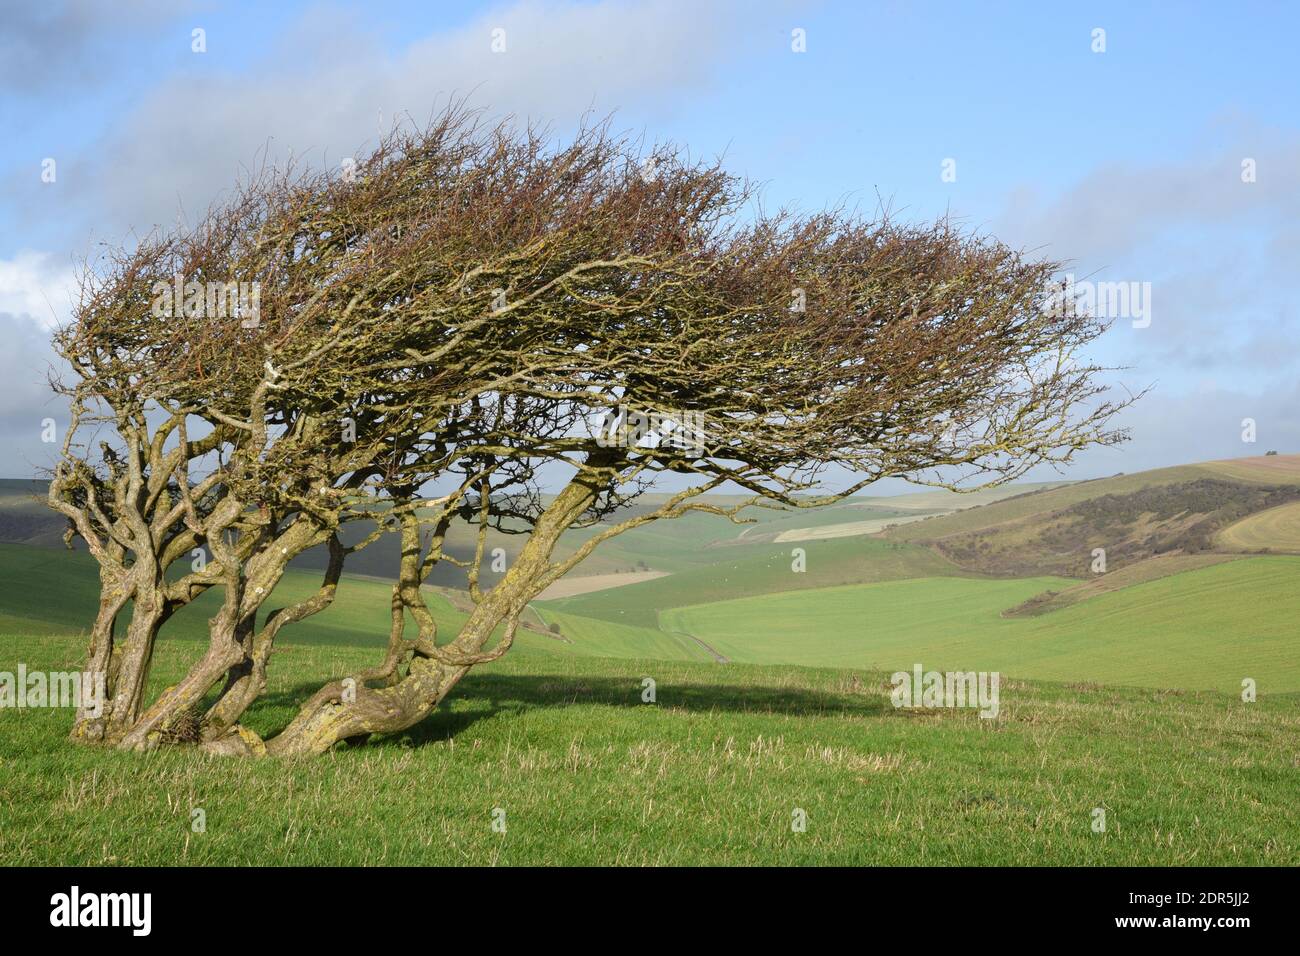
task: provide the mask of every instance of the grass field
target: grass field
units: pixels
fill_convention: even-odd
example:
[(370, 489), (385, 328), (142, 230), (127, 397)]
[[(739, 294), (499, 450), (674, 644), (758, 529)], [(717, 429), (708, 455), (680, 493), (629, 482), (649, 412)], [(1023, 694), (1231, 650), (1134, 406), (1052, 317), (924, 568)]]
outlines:
[(1197, 554), (1172, 554), (1153, 557), (1090, 577), (1062, 590), (1046, 591), (1005, 612), (1005, 616), (1035, 616), (1058, 610), (1107, 593), (1192, 570), (1239, 559), (1241, 555), (1216, 553)]
[[(1300, 455), (1186, 466), (1040, 489), (1004, 489), (955, 504), (950, 493), (855, 500), (816, 512), (757, 511), (752, 526), (701, 513), (639, 529), (583, 571), (664, 576), (531, 605), (526, 629), (506, 659), (473, 672), (431, 718), (412, 730), (302, 761), (220, 759), (177, 748), (139, 756), (79, 747), (66, 741), (70, 711), (0, 709), (0, 852), (5, 863), (126, 864), (1098, 864), (1300, 864), (1300, 732), (1300, 556), (1227, 553), (1281, 550), (1300, 531), (1295, 504), (1259, 511), (1222, 529), (1210, 550), (1120, 561), (1103, 577), (1005, 576), (979, 541), (958, 555), (969, 571), (922, 542), (990, 528), (1033, 566), (1055, 541), (1014, 535), (1074, 503), (1217, 475), (1267, 485), (1296, 480)], [(79, 668), (100, 582), (90, 556), (46, 547), (51, 530), (21, 498), (30, 488), (0, 486), (0, 525), (25, 543), (0, 543), (0, 670)], [(269, 692), (246, 717), (259, 734), (274, 734), (322, 681), (378, 662), (388, 630), (389, 582), (366, 565), (344, 576), (333, 606), (284, 632), (271, 662)], [(973, 710), (904, 711), (890, 706), (888, 674), (921, 663), (925, 669), (1001, 671), (1001, 715), (985, 721)], [(166, 625), (158, 646), (151, 695), (178, 678), (199, 655), (220, 594), (208, 593)], [(444, 641), (464, 625), (469, 596), (449, 585), (427, 593)], [(291, 567), (267, 609), (313, 594), (320, 572)], [(877, 536), (823, 537), (924, 513), (947, 512)], [(1150, 513), (1105, 528), (1108, 543), (1146, 533)], [(1255, 680), (1260, 699), (1241, 701), (1242, 678)], [(656, 681), (657, 702), (641, 702), (644, 678)], [(1092, 832), (1094, 809), (1107, 811), (1107, 831)], [(191, 831), (191, 811), (202, 808), (207, 831)], [(807, 812), (807, 832), (790, 828), (796, 808)], [(494, 808), (506, 811), (506, 833), (491, 828)], [(1069, 553), (1087, 553), (1086, 540), (1068, 539)]]
[[(935, 552), (912, 545), (868, 538), (809, 541), (783, 545), (771, 543), (744, 550), (714, 549), (714, 563), (700, 565), (675, 575), (608, 590), (540, 603), (538, 607), (621, 623), (657, 628), (661, 609), (772, 593), (788, 590), (800, 590), (854, 583), (965, 573)], [(794, 547), (803, 550), (805, 571), (792, 570)]]
[(1054, 487), (1042, 486), (1033, 491), (1026, 486), (1010, 486), (1027, 492), (949, 514), (933, 517), (898, 527), (887, 533), (890, 538), (900, 541), (931, 541), (954, 535), (981, 531), (1031, 516), (1045, 514), (1105, 495), (1123, 495), (1155, 487), (1210, 478), (1228, 479), (1263, 484), (1300, 484), (1300, 455), (1272, 455), (1175, 466)]
[[(447, 705), (414, 731), (305, 761), (232, 761), (183, 751), (135, 755), (77, 747), (67, 743), (68, 711), (0, 710), (0, 857), (6, 864), (300, 864), (1002, 864), (1109, 865), (1300, 864), (1300, 822), (1295, 811), (1300, 696), (1265, 693), (1253, 704), (1227, 694), (1187, 694), (1016, 682), (1003, 684), (1001, 716), (985, 721), (969, 711), (913, 712), (891, 708), (880, 672), (511, 656), (466, 678)], [(270, 697), (250, 716), (250, 725), (266, 733), (289, 719), (289, 691), (372, 658), (365, 648), (292, 645), (274, 670)], [(36, 669), (75, 667), (83, 648), (65, 637), (3, 637), (4, 647)], [(153, 684), (175, 680), (198, 645), (174, 640), (162, 645)], [(657, 703), (641, 703), (641, 680), (657, 680)], [(1094, 808), (1106, 810), (1106, 832), (1091, 831)], [(791, 831), (796, 807), (807, 812), (807, 832)], [(205, 833), (190, 829), (196, 808), (206, 814)], [(506, 833), (490, 827), (496, 809), (505, 810)]]
[(815, 666), (909, 668), (918, 661), (928, 667), (1000, 671), (1021, 678), (1092, 681), (1138, 686), (1233, 691), (1246, 676), (1276, 692), (1300, 691), (1300, 657), (1296, 653), (1295, 621), (1300, 618), (1300, 557), (1252, 557), (1194, 570), (1099, 595), (1084, 603), (1034, 618), (1006, 618), (1001, 612), (1046, 589), (1058, 589), (1071, 582), (1051, 578), (991, 581), (936, 578), (787, 593), (665, 611), (665, 625), (701, 638), (734, 660), (756, 662), (784, 661)]
[(711, 656), (697, 643), (657, 629), (606, 621), (559, 612), (543, 606), (539, 611), (545, 623), (558, 625), (564, 638), (570, 643), (561, 645), (562, 650), (589, 656), (675, 660), (712, 660)]
[[(896, 670), (914, 665), (1000, 671), (1018, 678), (1098, 681), (1144, 687), (1232, 691), (1247, 676), (1273, 691), (1300, 691), (1300, 655), (1296, 654), (1295, 622), (1300, 616), (1300, 556), (1254, 556), (1212, 566), (1182, 557), (1180, 573), (1097, 593), (1085, 601), (1033, 617), (1003, 614), (1050, 590), (1068, 594), (1081, 585), (1062, 578), (915, 577), (907, 562), (929, 552), (867, 539), (867, 553), (897, 574), (879, 583), (778, 590), (792, 579), (828, 585), (846, 568), (835, 561), (823, 561), (829, 578), (816, 581), (817, 551), (809, 549), (807, 573), (793, 574), (783, 554), (739, 566), (729, 578), (717, 564), (666, 589), (678, 575), (534, 606), (546, 624), (558, 624), (562, 638), (521, 629), (511, 654), (516, 657), (598, 657), (710, 662), (718, 655), (730, 662)], [(87, 555), (0, 544), (0, 571), (8, 585), (0, 626), (9, 632), (63, 634), (83, 629), (94, 615), (97, 578)], [(387, 634), (389, 584), (345, 576), (333, 606), (285, 632), (289, 642), (369, 648), (377, 656)], [(220, 597), (213, 591), (165, 625), (163, 640), (201, 640)], [(299, 600), (315, 590), (319, 580), (310, 572), (290, 571), (276, 590), (274, 602)], [(466, 615), (432, 592), (427, 598), (445, 640), (460, 630)], [(838, 540), (810, 543), (828, 551), (855, 543)], [(722, 600), (727, 593), (750, 593), (751, 597)], [(663, 608), (669, 599), (684, 606)]]
[[(5, 583), (0, 608), (0, 632), (62, 634), (85, 630), (94, 619), (99, 585), (95, 561), (86, 553), (0, 543), (0, 579)], [(378, 655), (388, 640), (390, 583), (345, 575), (340, 581), (336, 597), (331, 607), (301, 623), (292, 639), (313, 644), (370, 647)], [(163, 626), (161, 640), (206, 640), (208, 619), (218, 611), (221, 598), (218, 591), (209, 591)], [(273, 592), (273, 602), (267, 609), (307, 598), (319, 588), (319, 573), (290, 569)], [(443, 636), (455, 635), (463, 624), (466, 616), (437, 594), (431, 593), (426, 598)], [(535, 654), (555, 653), (564, 646), (558, 640), (521, 630), (510, 653)], [(8, 657), (0, 657), (0, 667)]]
[(1217, 540), (1220, 545), (1233, 550), (1252, 551), (1265, 549), (1284, 552), (1300, 552), (1300, 502), (1294, 502), (1251, 515), (1219, 532)]
[(1275, 484), (1293, 483), (1300, 480), (1300, 454), (1256, 456), (1244, 458), (1210, 461), (1197, 466), (1219, 475), (1239, 480)]
[[(814, 509), (750, 507), (743, 512), (746, 523), (739, 524), (721, 516), (694, 512), (672, 521), (644, 526), (605, 543), (579, 567), (579, 575), (594, 575), (650, 569), (666, 572), (686, 570), (718, 560), (718, 550), (734, 552), (734, 556), (750, 556), (750, 547), (767, 543), (784, 533), (808, 533), (829, 525), (869, 522), (871, 530), (895, 520), (907, 520), (920, 514), (949, 512), (1044, 486), (1020, 484), (962, 495), (944, 491), (929, 491), (890, 497), (853, 497), (842, 503)], [(44, 503), (46, 483), (32, 480), (0, 479), (0, 542), (29, 544), (52, 548), (60, 546), (65, 521)], [(380, 577), (390, 576), (398, 558), (396, 538), (386, 538), (349, 557), (348, 573)], [(456, 521), (448, 532), (448, 552), (464, 560), (474, 553), (475, 530)], [(513, 560), (525, 538), (490, 530), (486, 552), (499, 547)], [(300, 569), (324, 569), (328, 553), (322, 546), (296, 558), (293, 566)], [(464, 588), (464, 572), (450, 566), (435, 574), (431, 584)], [(569, 554), (599, 528), (568, 532), (562, 539), (558, 554)], [(748, 495), (712, 495), (710, 500), (722, 507), (750, 500)], [(642, 509), (664, 503), (665, 495), (649, 492), (636, 505)], [(358, 525), (345, 529), (344, 538), (352, 543), (370, 530)], [(498, 576), (485, 561), (483, 584), (493, 583)]]

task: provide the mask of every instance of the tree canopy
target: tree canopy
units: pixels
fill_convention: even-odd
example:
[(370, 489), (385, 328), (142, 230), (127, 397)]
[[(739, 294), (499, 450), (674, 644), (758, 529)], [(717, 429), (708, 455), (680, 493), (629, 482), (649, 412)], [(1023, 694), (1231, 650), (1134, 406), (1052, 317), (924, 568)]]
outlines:
[[(147, 237), (88, 273), (74, 320), (56, 335), (72, 417), (49, 497), (100, 564), (102, 589), (87, 665), (108, 675), (109, 700), (101, 714), (79, 713), (73, 736), (134, 750), (181, 742), (229, 753), (321, 753), (337, 741), (407, 728), (429, 714), (470, 667), (506, 652), (527, 602), (611, 537), (640, 524), (702, 509), (742, 519), (741, 506), (717, 506), (706, 492), (741, 487), (757, 502), (812, 508), (893, 476), (965, 488), (1012, 480), (1042, 462), (1066, 462), (1083, 447), (1122, 439), (1085, 348), (1106, 326), (1089, 315), (1047, 307), (1057, 266), (942, 222), (918, 226), (836, 210), (810, 215), (761, 212), (749, 184), (672, 146), (645, 150), (600, 124), (564, 142), (453, 106), (424, 128), (395, 130), (369, 157), (338, 170), (262, 169), (191, 229)], [(325, 684), (279, 734), (264, 741), (239, 721), (266, 688), (266, 671), (279, 630), (329, 606), (349, 554), (390, 532), (401, 537), (387, 653), (372, 669)], [(223, 596), (206, 651), (181, 682), (146, 702), (145, 685), (156, 637), (168, 618), (213, 587)], [(455, 520), (477, 528), (478, 553), (465, 570), (475, 609), (459, 634), (441, 637), (421, 591)], [(322, 544), (332, 555), (316, 595), (292, 606), (268, 609), (273, 590), (293, 557)], [(492, 589), (479, 588), (479, 567), (489, 527), (528, 530), (520, 555)], [(676, 490), (662, 504), (629, 512), (627, 506), (671, 473)], [(555, 556), (565, 530), (598, 527), (572, 555)], [(350, 522), (374, 527), (351, 546), (339, 533)], [(200, 547), (213, 559), (177, 574)]]

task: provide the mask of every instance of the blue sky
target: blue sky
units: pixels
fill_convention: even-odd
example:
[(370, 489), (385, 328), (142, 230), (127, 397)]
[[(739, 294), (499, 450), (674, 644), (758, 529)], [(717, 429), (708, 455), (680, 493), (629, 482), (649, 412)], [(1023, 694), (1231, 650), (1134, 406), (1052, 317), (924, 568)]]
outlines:
[[(43, 388), (48, 325), (66, 313), (73, 263), (96, 247), (204, 209), (262, 149), (332, 163), (362, 150), (395, 115), (422, 118), (459, 92), (493, 112), (549, 121), (561, 136), (588, 110), (616, 113), (615, 126), (682, 143), (699, 155), (723, 154), (730, 169), (764, 184), (764, 202), (812, 210), (844, 201), (872, 210), (882, 198), (903, 218), (928, 219), (948, 213), (1013, 245), (1071, 261), (1079, 277), (1152, 284), (1148, 328), (1120, 319), (1096, 349), (1095, 358), (1129, 368), (1117, 380), (1153, 392), (1125, 417), (1135, 441), (1085, 455), (1067, 477), (1085, 477), (1220, 457), (1300, 450), (1297, 308), (1290, 281), (1300, 265), (1300, 100), (1293, 49), (1300, 22), (1295, 4), (772, 2), (410, 3), (372, 4), (135, 2), (32, 5), (3, 0), (0, 26), (0, 327), (11, 347), (0, 358), (0, 476), (27, 476), (50, 457), (39, 439), (41, 419), (61, 412)], [(1257, 421), (1258, 443), (1242, 442), (1241, 420)], [(506, 52), (490, 51), (492, 29), (505, 29)], [(204, 29), (207, 52), (191, 52), (194, 28)], [(46, 157), (57, 161), (55, 183), (40, 179)], [(791, 50), (794, 29), (806, 31), (806, 53)], [(1256, 181), (1242, 182), (1242, 161), (1254, 160)], [(1093, 52), (1095, 28), (1105, 29), (1105, 52)], [(944, 160), (955, 161), (955, 182), (940, 178)]]

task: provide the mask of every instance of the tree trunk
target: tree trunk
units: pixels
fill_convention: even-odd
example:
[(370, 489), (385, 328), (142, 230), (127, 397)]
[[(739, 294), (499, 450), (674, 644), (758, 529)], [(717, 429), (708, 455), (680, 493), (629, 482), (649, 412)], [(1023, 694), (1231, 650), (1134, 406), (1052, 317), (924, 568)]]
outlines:
[(114, 743), (119, 742), (136, 721), (141, 711), (156, 638), (167, 617), (166, 603), (156, 582), (151, 581), (147, 586), (141, 584), (135, 589), (132, 615), (125, 640), (112, 666), (115, 673), (113, 693), (104, 736), (105, 742)]
[[(177, 742), (198, 742), (200, 735), (198, 716), (191, 713), (211, 688), (242, 656), (242, 650), (235, 641), (213, 641), (203, 657), (178, 684), (166, 689), (141, 717), (123, 734), (118, 744), (121, 749), (134, 750), (151, 750), (161, 742), (166, 734), (174, 734)], [(194, 726), (183, 726), (181, 722), (188, 719)]]
[(267, 753), (277, 756), (316, 755), (326, 752), (338, 741), (373, 733), (393, 733), (407, 729), (426, 717), (468, 671), (468, 667), (449, 666), (430, 659), (418, 658), (412, 662), (409, 676), (391, 687), (372, 689), (359, 683), (350, 688), (341, 681), (333, 682), (317, 692), (283, 732), (266, 742)]
[(90, 633), (85, 669), (93, 682), (103, 675), (103, 696), (98, 702), (98, 708), (79, 705), (70, 736), (75, 740), (98, 743), (104, 738), (111, 709), (111, 697), (114, 692), (115, 682), (109, 680), (115, 641), (116, 618), (132, 593), (120, 582), (111, 582), (101, 577), (101, 595), (98, 612)]
[(540, 519), (512, 567), (495, 587), (484, 595), (457, 637), (440, 651), (448, 660), (418, 656), (411, 661), (406, 677), (391, 686), (373, 690), (359, 680), (350, 686), (339, 680), (320, 689), (281, 733), (266, 742), (266, 752), (273, 755), (323, 754), (339, 741), (366, 734), (400, 732), (425, 718), (469, 670), (473, 661), (503, 622), (512, 628), (537, 589), (536, 585), (548, 568), (548, 561), (561, 534), (590, 506), (596, 495), (592, 482), (575, 478), (554, 500)]

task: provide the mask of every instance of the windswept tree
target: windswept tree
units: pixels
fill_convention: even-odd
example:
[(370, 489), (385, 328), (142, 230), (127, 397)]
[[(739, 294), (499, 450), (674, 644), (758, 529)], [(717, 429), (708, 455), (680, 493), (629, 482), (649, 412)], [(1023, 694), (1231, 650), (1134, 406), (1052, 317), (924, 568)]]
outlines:
[[(563, 145), (454, 107), (425, 129), (394, 132), (368, 159), (336, 173), (282, 171), (259, 174), (190, 232), (148, 238), (88, 275), (79, 310), (55, 341), (70, 370), (59, 384), (73, 417), (49, 497), (100, 564), (102, 593), (88, 648), (88, 668), (106, 673), (110, 697), (102, 714), (79, 713), (73, 736), (135, 750), (181, 741), (226, 753), (320, 754), (339, 741), (406, 729), (428, 715), (472, 667), (506, 654), (527, 603), (608, 539), (636, 526), (702, 509), (744, 521), (742, 506), (721, 508), (707, 491), (745, 489), (751, 505), (818, 507), (892, 475), (947, 487), (985, 487), (1122, 436), (1107, 425), (1114, 412), (1081, 350), (1105, 329), (1094, 317), (1051, 306), (1055, 266), (941, 223), (920, 227), (836, 212), (808, 216), (756, 213), (748, 187), (715, 164), (692, 162), (669, 147), (643, 152), (598, 125)], [(264, 741), (239, 721), (261, 693), (279, 631), (329, 606), (350, 552), (389, 532), (401, 538), (387, 647), (373, 668), (327, 682), (279, 733)], [(153, 645), (166, 620), (210, 588), (223, 596), (205, 649), (179, 684), (144, 700)], [(464, 565), (474, 609), (458, 634), (441, 636), (420, 587), (440, 561), (454, 521), (477, 530), (478, 553)], [(318, 592), (307, 601), (272, 609), (274, 587), (295, 555), (325, 544), (331, 555)], [(527, 535), (519, 555), (493, 588), (480, 588), (479, 569), (491, 528)], [(556, 549), (566, 530), (589, 527), (577, 550)], [(639, 495), (666, 484), (679, 491), (635, 508)], [(345, 546), (342, 528), (358, 521), (370, 532)]]

